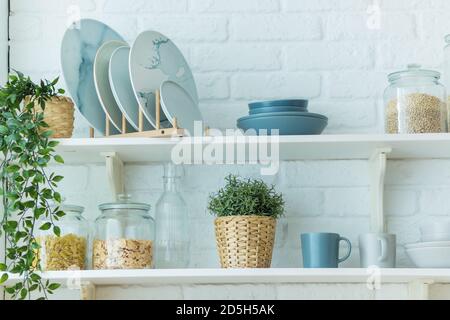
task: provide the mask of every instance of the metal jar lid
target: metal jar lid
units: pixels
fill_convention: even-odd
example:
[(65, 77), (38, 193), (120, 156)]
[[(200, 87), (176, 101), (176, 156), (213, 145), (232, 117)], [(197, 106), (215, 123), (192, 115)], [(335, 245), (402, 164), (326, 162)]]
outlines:
[(152, 208), (149, 204), (133, 202), (130, 201), (131, 197), (127, 195), (119, 195), (119, 200), (116, 202), (106, 203), (99, 205), (99, 209), (103, 211), (103, 210), (116, 209), (125, 209), (125, 210), (129, 209), (142, 210), (148, 211)]
[(420, 64), (409, 64), (406, 70), (403, 70), (392, 73), (388, 75), (388, 79), (390, 82), (394, 82), (400, 79), (407, 78), (419, 78), (424, 77), (429, 78), (427, 77), (433, 78), (437, 80), (440, 79), (441, 75), (440, 72), (432, 70), (422, 69)]

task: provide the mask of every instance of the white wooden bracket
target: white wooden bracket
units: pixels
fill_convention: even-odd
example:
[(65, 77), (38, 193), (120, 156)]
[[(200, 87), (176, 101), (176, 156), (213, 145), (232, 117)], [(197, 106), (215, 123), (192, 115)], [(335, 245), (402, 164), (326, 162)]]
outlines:
[(108, 179), (110, 187), (113, 197), (113, 199), (117, 200), (119, 195), (124, 193), (125, 189), (124, 184), (124, 166), (122, 161), (118, 155), (114, 152), (108, 152), (106, 153), (102, 153), (102, 156), (104, 156), (106, 161), (106, 167)]
[(370, 226), (371, 232), (382, 233), (387, 232), (387, 227), (384, 215), (384, 211), (383, 207), (384, 203), (384, 183), (386, 171), (387, 154), (391, 152), (392, 148), (381, 148), (375, 150), (369, 160), (370, 176), (371, 212), (371, 224)]
[(85, 281), (81, 283), (80, 290), (80, 300), (95, 300), (96, 298), (96, 288), (94, 283), (87, 281)]
[(417, 280), (411, 281), (408, 285), (408, 299), (411, 300), (428, 300), (429, 298), (429, 286), (433, 284), (434, 280), (423, 280), (419, 279)]

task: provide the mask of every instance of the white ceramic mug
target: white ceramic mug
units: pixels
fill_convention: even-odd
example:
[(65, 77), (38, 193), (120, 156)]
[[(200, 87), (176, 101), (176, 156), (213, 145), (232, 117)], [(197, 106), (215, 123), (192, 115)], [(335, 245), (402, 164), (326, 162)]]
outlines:
[(395, 268), (396, 260), (396, 237), (394, 234), (380, 233), (367, 233), (359, 236), (359, 240), (360, 260), (361, 267), (366, 268), (370, 266), (377, 266), (381, 268)]

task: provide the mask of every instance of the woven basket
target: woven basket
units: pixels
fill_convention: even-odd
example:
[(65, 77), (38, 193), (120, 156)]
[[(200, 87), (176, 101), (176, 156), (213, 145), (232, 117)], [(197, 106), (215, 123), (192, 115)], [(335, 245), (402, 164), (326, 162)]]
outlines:
[[(48, 130), (53, 131), (52, 138), (71, 138), (73, 133), (74, 125), (74, 105), (71, 99), (67, 97), (63, 97), (53, 97), (49, 100), (46, 103), (44, 114), (44, 120), (49, 126)], [(35, 108), (38, 112), (42, 112), (41, 107), (35, 102)]]
[(253, 216), (238, 216), (220, 217), (215, 219), (215, 229), (217, 246), (222, 268), (269, 268), (271, 264), (274, 241), (276, 222), (275, 218), (260, 216), (251, 215)]

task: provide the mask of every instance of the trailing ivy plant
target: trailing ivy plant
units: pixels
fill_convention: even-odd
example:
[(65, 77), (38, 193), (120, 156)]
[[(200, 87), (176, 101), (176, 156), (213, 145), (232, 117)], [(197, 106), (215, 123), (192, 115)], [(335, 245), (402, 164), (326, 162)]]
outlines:
[[(39, 84), (33, 83), (29, 77), (25, 77), (21, 72), (10, 75), (5, 86), (0, 88), (0, 190), (2, 216), (0, 230), (5, 242), (5, 259), (0, 265), (0, 283), (7, 281), (10, 273), (19, 276), (20, 281), (4, 289), (14, 299), (31, 299), (31, 294), (36, 291), (39, 299), (45, 299), (58, 288), (60, 284), (45, 282), (38, 273), (42, 270), (40, 263), (39, 252), (40, 247), (36, 235), (36, 229), (47, 230), (52, 229), (56, 236), (60, 236), (60, 229), (56, 224), (59, 218), (63, 216), (64, 212), (60, 210), (61, 196), (56, 190), (57, 184), (64, 177), (46, 172), (47, 167), (52, 160), (63, 164), (63, 159), (54, 153), (58, 142), (49, 139), (52, 134), (44, 120), (45, 101), (59, 94), (63, 94), (64, 90), (55, 88), (59, 78), (52, 81), (41, 80)], [(41, 107), (39, 111), (34, 107), (35, 103)]]
[(210, 196), (208, 207), (211, 213), (219, 217), (230, 216), (246, 216), (251, 215), (264, 216), (268, 216), (276, 219), (283, 215), (284, 211), (284, 201), (282, 195), (277, 193), (273, 185), (269, 186), (261, 180), (243, 179), (231, 174), (225, 178), (227, 184), (216, 193)]

